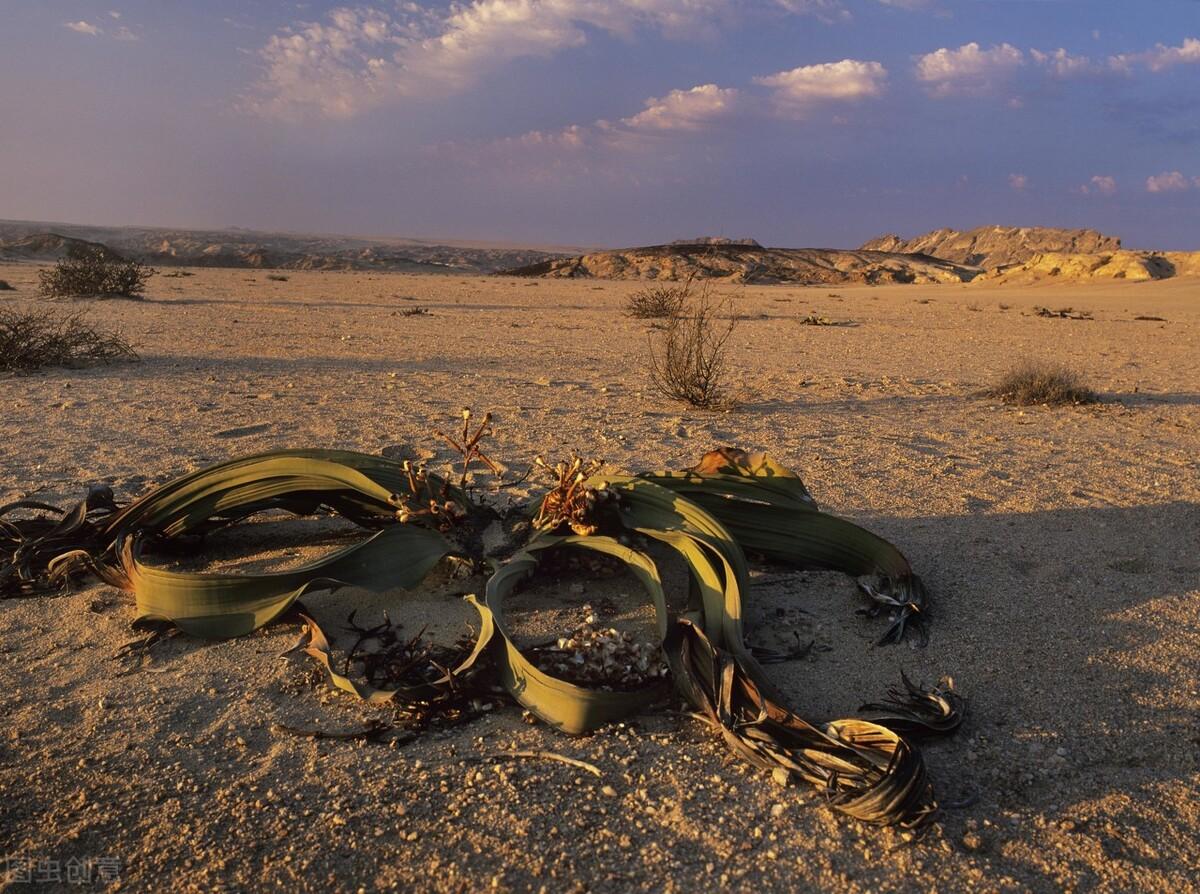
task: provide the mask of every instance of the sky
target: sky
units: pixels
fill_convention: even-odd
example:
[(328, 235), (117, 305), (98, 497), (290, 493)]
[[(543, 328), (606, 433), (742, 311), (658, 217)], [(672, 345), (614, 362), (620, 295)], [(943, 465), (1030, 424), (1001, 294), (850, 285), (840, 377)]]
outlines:
[(0, 0), (0, 219), (464, 239), (535, 245), (626, 246), (708, 235), (751, 237), (775, 246), (852, 247), (875, 235), (986, 225), (1092, 227), (1122, 237), (1127, 247), (1200, 250), (1200, 0), (479, 0), (445, 3), (374, 0), (347, 4), (258, 0)]

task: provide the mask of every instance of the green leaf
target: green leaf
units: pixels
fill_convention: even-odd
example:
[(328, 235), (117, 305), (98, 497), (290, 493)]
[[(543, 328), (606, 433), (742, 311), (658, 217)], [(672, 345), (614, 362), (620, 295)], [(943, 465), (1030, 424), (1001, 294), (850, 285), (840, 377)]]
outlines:
[(122, 564), (137, 602), (139, 618), (168, 620), (189, 634), (210, 638), (232, 637), (246, 634), (282, 615), (299, 597), (310, 590), (354, 586), (381, 591), (397, 587), (408, 588), (417, 585), (439, 561), (452, 551), (442, 535), (419, 527), (396, 524), (359, 543), (292, 570), (270, 574), (250, 575), (172, 572), (146, 565), (139, 558), (139, 541), (126, 540)]
[(518, 583), (535, 571), (540, 551), (559, 548), (579, 548), (597, 551), (618, 558), (640, 581), (654, 604), (660, 635), (664, 635), (669, 625), (665, 598), (656, 566), (649, 557), (604, 536), (577, 536), (558, 537), (543, 535), (501, 567), (487, 582), (485, 611), (489, 612), (496, 631), (492, 650), (499, 674), (499, 682), (518, 702), (547, 723), (567, 733), (582, 734), (641, 710), (665, 694), (665, 685), (656, 685), (634, 692), (607, 692), (585, 688), (549, 675), (535, 666), (514, 643), (508, 631), (503, 602)]

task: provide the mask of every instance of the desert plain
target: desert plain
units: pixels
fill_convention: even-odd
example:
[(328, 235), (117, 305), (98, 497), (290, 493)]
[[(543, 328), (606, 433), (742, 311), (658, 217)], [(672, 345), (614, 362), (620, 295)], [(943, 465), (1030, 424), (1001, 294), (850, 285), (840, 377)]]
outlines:
[[(120, 329), (141, 354), (141, 362), (0, 378), (5, 440), (0, 455), (0, 502), (26, 497), (67, 505), (100, 481), (126, 501), (175, 476), (236, 455), (284, 447), (399, 448), (437, 467), (451, 458), (431, 429), (451, 427), (464, 405), (496, 416), (490, 452), (517, 476), (535, 455), (600, 457), (615, 469), (683, 468), (717, 445), (762, 449), (802, 475), (820, 506), (871, 528), (901, 547), (930, 588), (933, 610), (927, 647), (874, 645), (886, 622), (862, 618), (853, 582), (841, 576), (770, 570), (748, 597), (752, 639), (793, 626), (817, 646), (802, 660), (770, 667), (806, 719), (846, 717), (907, 675), (929, 683), (951, 674), (969, 709), (959, 733), (922, 748), (943, 807), (935, 827), (917, 841), (834, 814), (807, 787), (783, 787), (731, 757), (711, 731), (672, 705), (576, 739), (525, 721), (515, 704), (422, 736), (345, 741), (297, 737), (278, 726), (355, 729), (385, 713), (330, 689), (305, 659), (283, 658), (299, 627), (285, 622), (231, 642), (169, 637), (136, 663), (113, 657), (134, 638), (132, 601), (98, 582), (59, 597), (0, 600), (0, 856), (51, 861), (117, 859), (120, 872), (105, 890), (752, 891), (1193, 891), (1200, 880), (1200, 278), (1034, 285), (715, 286), (742, 314), (729, 352), (740, 408), (727, 412), (692, 411), (653, 392), (646, 371), (652, 328), (621, 313), (637, 282), (391, 273), (289, 271), (285, 282), (248, 269), (193, 269), (187, 277), (155, 276), (143, 301), (84, 302), (91, 318)], [(1056, 359), (1083, 374), (1103, 398), (1090, 406), (1010, 408), (981, 392), (1023, 359)], [(462, 609), (456, 595), (483, 587), (474, 580), (432, 581), (424, 592), (311, 594), (304, 603), (333, 629), (351, 606), (374, 618), (386, 607), (414, 633), (422, 617)], [(313, 537), (218, 542), (216, 559), (278, 566), (327, 549), (343, 534), (318, 530)], [(37, 264), (0, 264), (6, 306), (35, 306)], [(512, 748), (560, 753), (596, 765), (600, 779), (556, 761), (474, 762), (466, 759)], [(1037, 317), (1035, 306), (1089, 310), (1090, 321)], [(574, 588), (564, 593), (566, 615), (593, 597)], [(64, 873), (41, 890), (77, 890)], [(801, 326), (812, 313), (847, 325)], [(538, 493), (536, 477), (511, 494)], [(2, 890), (30, 889), (11, 877)]]

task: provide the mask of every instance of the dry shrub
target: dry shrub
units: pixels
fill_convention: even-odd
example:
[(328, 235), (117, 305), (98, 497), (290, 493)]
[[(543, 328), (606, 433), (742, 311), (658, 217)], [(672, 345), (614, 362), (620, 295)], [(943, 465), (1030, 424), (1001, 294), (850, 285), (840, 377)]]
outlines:
[(138, 360), (138, 355), (120, 334), (100, 329), (88, 323), (81, 314), (60, 315), (47, 311), (19, 312), (4, 308), (0, 313), (0, 371), (31, 371), (46, 367), (77, 367), (95, 363), (107, 363)]
[(0, 280), (0, 291), (15, 291), (14, 287), (4, 280)]
[(729, 300), (715, 301), (705, 289), (693, 297), (675, 314), (670, 317), (661, 335), (658, 351), (651, 343), (650, 362), (651, 383), (660, 394), (702, 409), (728, 409), (732, 404), (728, 394), (726, 357), (728, 341), (738, 322)]
[(277, 282), (288, 282), (290, 278), (286, 275), (278, 274), (268, 274), (266, 277), (267, 280)]
[(680, 314), (687, 304), (691, 293), (691, 278), (689, 277), (682, 285), (649, 287), (633, 293), (627, 298), (625, 310), (628, 316), (640, 319), (669, 319)]
[(107, 297), (140, 298), (148, 279), (156, 271), (136, 261), (126, 260), (101, 247), (72, 247), (67, 256), (52, 269), (39, 272), (40, 292), (47, 297)]
[(1026, 362), (1007, 373), (987, 394), (1017, 406), (1083, 404), (1097, 401), (1097, 394), (1086, 385), (1079, 374), (1059, 364), (1038, 362)]

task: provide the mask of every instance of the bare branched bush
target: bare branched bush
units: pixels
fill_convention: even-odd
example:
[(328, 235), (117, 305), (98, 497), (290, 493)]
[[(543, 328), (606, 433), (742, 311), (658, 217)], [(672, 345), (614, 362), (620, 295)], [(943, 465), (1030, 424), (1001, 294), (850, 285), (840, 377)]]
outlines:
[(715, 301), (705, 289), (689, 299), (679, 312), (670, 317), (660, 337), (658, 350), (651, 342), (650, 363), (651, 383), (658, 392), (668, 397), (702, 409), (728, 409), (732, 403), (728, 394), (726, 355), (728, 342), (739, 320), (729, 300)]
[(73, 246), (66, 257), (52, 269), (39, 272), (40, 292), (47, 297), (107, 297), (140, 298), (149, 278), (155, 273), (153, 269), (136, 261), (123, 259), (100, 247), (81, 247)]
[(999, 398), (1006, 403), (1021, 406), (1083, 404), (1097, 401), (1097, 395), (1083, 380), (1079, 374), (1059, 364), (1030, 361), (1014, 368), (987, 392), (988, 396)]
[(97, 328), (86, 321), (81, 314), (58, 314), (48, 311), (19, 312), (4, 308), (0, 313), (0, 371), (31, 371), (46, 367), (77, 367), (97, 363), (136, 361), (139, 357), (128, 342), (118, 333)]
[(639, 319), (669, 319), (679, 314), (687, 304), (691, 293), (691, 277), (681, 285), (648, 287), (632, 293), (627, 299), (625, 309), (627, 315)]

